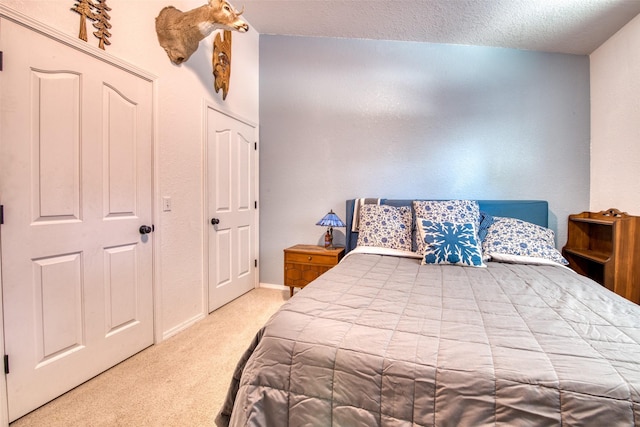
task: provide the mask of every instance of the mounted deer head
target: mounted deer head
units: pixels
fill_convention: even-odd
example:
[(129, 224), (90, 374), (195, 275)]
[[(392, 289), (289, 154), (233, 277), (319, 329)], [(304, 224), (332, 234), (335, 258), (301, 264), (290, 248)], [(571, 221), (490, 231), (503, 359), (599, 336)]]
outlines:
[(197, 50), (200, 41), (217, 29), (242, 32), (247, 32), (249, 28), (248, 24), (239, 17), (245, 10), (238, 12), (227, 0), (209, 0), (207, 4), (187, 12), (183, 12), (172, 6), (163, 8), (156, 19), (156, 30), (159, 43), (165, 50), (171, 61), (175, 64), (180, 64), (188, 60), (191, 55)]

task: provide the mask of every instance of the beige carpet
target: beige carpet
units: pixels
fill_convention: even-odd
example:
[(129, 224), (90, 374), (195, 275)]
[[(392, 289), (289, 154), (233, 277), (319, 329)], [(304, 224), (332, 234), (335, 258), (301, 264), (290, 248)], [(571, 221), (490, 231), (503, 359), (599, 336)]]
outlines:
[(44, 406), (12, 423), (10, 427), (41, 426), (213, 426), (215, 417), (225, 398), (227, 388), (235, 365), (250, 343), (255, 333), (288, 298), (289, 290), (284, 291), (263, 288), (253, 290), (234, 301), (222, 307), (186, 330), (164, 341), (141, 352)]

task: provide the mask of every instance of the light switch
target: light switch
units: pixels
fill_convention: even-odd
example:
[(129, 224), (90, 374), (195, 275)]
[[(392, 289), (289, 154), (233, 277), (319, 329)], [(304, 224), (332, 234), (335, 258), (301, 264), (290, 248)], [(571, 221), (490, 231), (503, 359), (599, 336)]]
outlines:
[(165, 196), (162, 198), (163, 204), (163, 211), (167, 212), (170, 211), (171, 211), (171, 199), (169, 196)]

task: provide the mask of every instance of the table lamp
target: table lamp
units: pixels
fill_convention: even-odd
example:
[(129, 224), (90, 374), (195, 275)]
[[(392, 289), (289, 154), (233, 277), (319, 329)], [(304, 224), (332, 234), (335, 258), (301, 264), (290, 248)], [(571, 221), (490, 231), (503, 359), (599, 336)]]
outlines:
[(316, 223), (316, 225), (328, 227), (325, 236), (325, 248), (329, 249), (333, 249), (333, 227), (344, 227), (346, 226), (338, 216), (330, 209), (330, 212), (324, 216), (321, 220)]

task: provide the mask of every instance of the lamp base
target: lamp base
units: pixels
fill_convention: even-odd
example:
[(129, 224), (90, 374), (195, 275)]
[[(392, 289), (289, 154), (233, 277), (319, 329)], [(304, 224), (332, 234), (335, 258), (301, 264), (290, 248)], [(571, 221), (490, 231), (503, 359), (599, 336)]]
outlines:
[(332, 234), (332, 228), (328, 228), (324, 238), (324, 245), (325, 249), (328, 249), (332, 248), (333, 235)]

